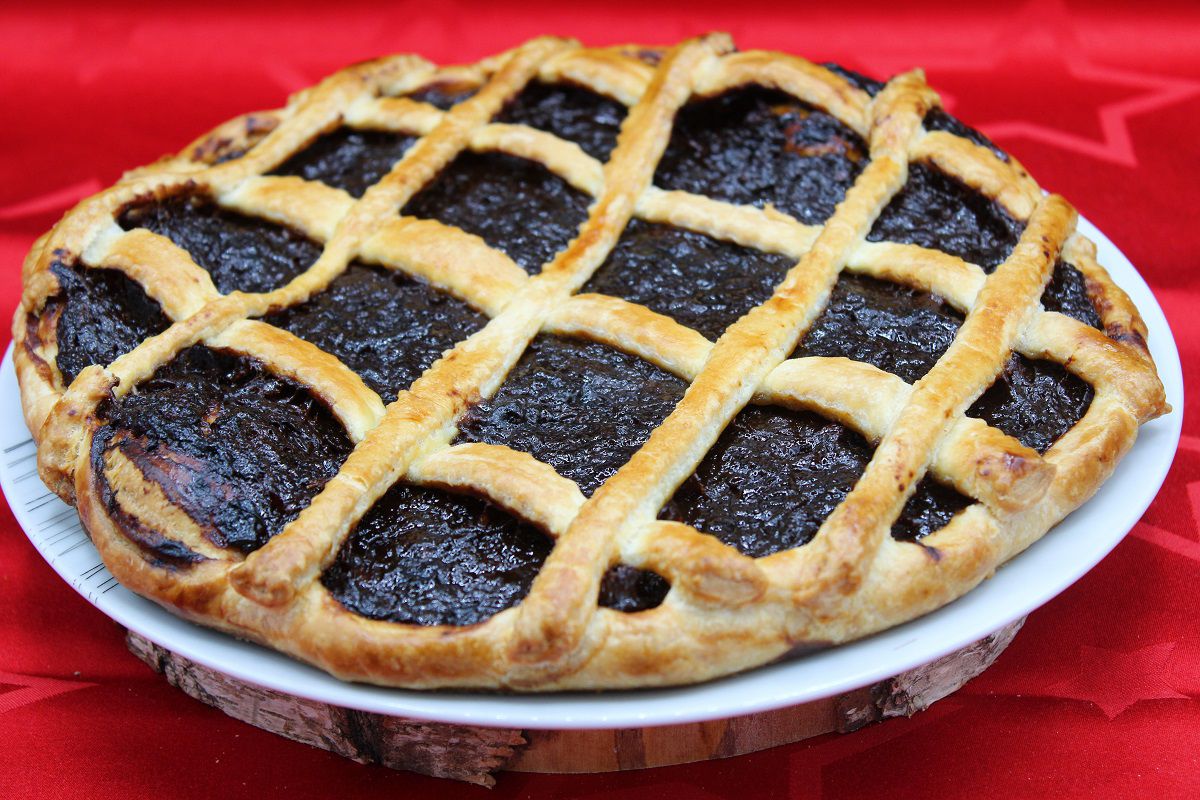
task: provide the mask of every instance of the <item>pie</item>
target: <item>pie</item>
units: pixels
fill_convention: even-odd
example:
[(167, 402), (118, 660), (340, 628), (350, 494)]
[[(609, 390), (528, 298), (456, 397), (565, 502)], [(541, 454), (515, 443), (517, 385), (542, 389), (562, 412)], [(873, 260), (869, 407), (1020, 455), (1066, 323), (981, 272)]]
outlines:
[(1090, 497), (1132, 444), (1140, 424), (1168, 411), (1136, 308), (1106, 274), (1065, 199), (1044, 192), (1013, 158), (945, 112), (918, 70), (881, 82), (781, 53), (739, 52), (719, 33), (666, 48), (584, 48), (572, 41), (541, 37), (475, 65), (441, 68), (410, 54), (354, 65), (295, 95), (284, 108), (240, 117), (81, 203), (35, 244), (24, 265), (24, 295), (14, 323), (16, 367), (42, 479), (77, 510), (107, 566), (124, 585), (184, 617), (284, 651), (344, 679), (415, 688), (466, 687), (527, 691), (694, 683), (869, 634), (929, 612), (968, 591)]

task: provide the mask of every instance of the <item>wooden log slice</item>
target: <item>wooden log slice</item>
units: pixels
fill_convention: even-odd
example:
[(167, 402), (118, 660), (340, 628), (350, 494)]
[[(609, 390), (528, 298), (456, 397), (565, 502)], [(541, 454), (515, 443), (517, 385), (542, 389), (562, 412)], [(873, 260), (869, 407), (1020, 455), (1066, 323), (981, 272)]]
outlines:
[(550, 773), (587, 773), (656, 767), (746, 754), (832, 732), (849, 733), (867, 724), (896, 716), (911, 716), (953, 692), (987, 668), (1008, 645), (1024, 622), (1023, 618), (968, 646), (923, 666), (859, 690), (787, 708), (716, 721), (656, 727), (609, 730), (524, 730), (478, 727), (395, 717), (323, 704), (245, 682), (185, 659), (131, 631), (126, 635), (129, 650), (183, 692), (235, 718), (287, 738), (325, 749), (356, 761), (489, 786), (495, 785), (494, 773), (501, 770)]

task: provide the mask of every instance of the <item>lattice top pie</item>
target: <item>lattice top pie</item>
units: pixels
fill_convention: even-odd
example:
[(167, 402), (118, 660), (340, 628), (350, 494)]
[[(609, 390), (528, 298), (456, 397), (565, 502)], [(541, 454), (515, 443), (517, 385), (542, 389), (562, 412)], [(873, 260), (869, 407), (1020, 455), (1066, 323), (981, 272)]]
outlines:
[(285, 108), (241, 117), (80, 204), (35, 245), (24, 266), (25, 293), (15, 321), (16, 363), (43, 479), (77, 508), (108, 567), (125, 585), (186, 617), (272, 646), (348, 679), (417, 687), (494, 687), (522, 690), (691, 683), (765, 663), (804, 648), (846, 641), (919, 616), (966, 592), (1090, 496), (1133, 442), (1139, 424), (1167, 410), (1136, 309), (1098, 264), (1068, 202), (1041, 190), (1013, 159), (943, 111), (919, 71), (881, 82), (784, 54), (734, 51), (728, 36), (711, 35), (670, 48), (586, 49), (571, 41), (538, 39), (476, 65), (440, 68), (409, 54), (355, 65), (294, 96)]

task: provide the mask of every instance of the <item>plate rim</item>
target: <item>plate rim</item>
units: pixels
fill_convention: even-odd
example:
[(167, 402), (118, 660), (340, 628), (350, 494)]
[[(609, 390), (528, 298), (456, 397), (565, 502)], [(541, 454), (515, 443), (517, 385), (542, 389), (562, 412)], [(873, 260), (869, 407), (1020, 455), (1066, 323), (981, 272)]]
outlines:
[[(1149, 331), (1148, 341), (1173, 411), (1141, 427), (1135, 443), (1096, 495), (977, 587), (939, 609), (911, 621), (861, 639), (781, 663), (771, 664), (705, 683), (676, 687), (610, 691), (509, 694), (461, 691), (421, 691), (348, 683), (278, 652), (190, 622), (106, 579), (104, 569), (86, 577), (68, 563), (67, 552), (96, 553), (87, 538), (58, 554), (36, 528), (46, 523), (34, 519), (35, 512), (48, 507), (60, 516), (67, 505), (52, 497), (34, 509), (18, 501), (26, 489), (18, 487), (9, 458), (0, 459), (0, 485), (22, 531), (55, 572), (102, 613), (160, 646), (207, 667), (256, 685), (318, 702), (389, 715), (456, 724), (527, 729), (603, 729), (684, 724), (748, 715), (819, 700), (875, 683), (953, 652), (1036, 610), (1076, 582), (1120, 542), (1154, 500), (1172, 464), (1181, 433), (1184, 401), (1182, 369), (1177, 346), (1164, 312), (1140, 273), (1108, 238), (1081, 215), (1078, 230), (1097, 244), (1099, 260), (1136, 305)], [(0, 398), (17, 389), (10, 341), (0, 371)], [(0, 431), (7, 435), (17, 428), (28, 438), (18, 401), (0, 417)], [(1023, 586), (1020, 578), (1044, 561), (1060, 564), (1046, 583)], [(1102, 516), (1101, 508), (1129, 483), (1135, 489), (1097, 526), (1088, 527), (1088, 518)], [(1002, 611), (987, 605), (1014, 588), (1018, 599)], [(806, 674), (823, 670), (827, 679), (814, 681)], [(28, 486), (45, 489), (35, 474)]]

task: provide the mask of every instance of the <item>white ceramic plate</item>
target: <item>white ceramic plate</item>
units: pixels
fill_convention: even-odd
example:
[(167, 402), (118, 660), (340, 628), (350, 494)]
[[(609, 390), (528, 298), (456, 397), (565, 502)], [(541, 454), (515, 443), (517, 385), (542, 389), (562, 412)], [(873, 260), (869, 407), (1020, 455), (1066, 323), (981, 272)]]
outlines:
[(1143, 427), (1135, 445), (1100, 492), (1081, 509), (963, 598), (915, 621), (856, 642), (706, 684), (674, 689), (595, 693), (512, 695), (458, 692), (417, 692), (347, 683), (270, 650), (191, 624), (125, 589), (109, 574), (81, 527), (75, 511), (51, 494), (36, 475), (34, 446), (24, 425), (10, 347), (0, 372), (0, 484), (21, 526), (40, 553), (67, 582), (109, 617), (173, 652), (238, 678), (298, 696), (362, 710), (446, 722), (522, 728), (608, 728), (639, 727), (726, 718), (820, 699), (867, 685), (928, 662), (979, 639), (1046, 603), (1090, 569), (1122, 539), (1154, 498), (1173, 459), (1180, 432), (1183, 408), (1183, 383), (1178, 353), (1163, 313), (1142, 278), (1113, 244), (1089, 223), (1081, 219), (1080, 230), (1097, 243), (1101, 262), (1132, 298), (1148, 323), (1150, 344), (1174, 412)]

